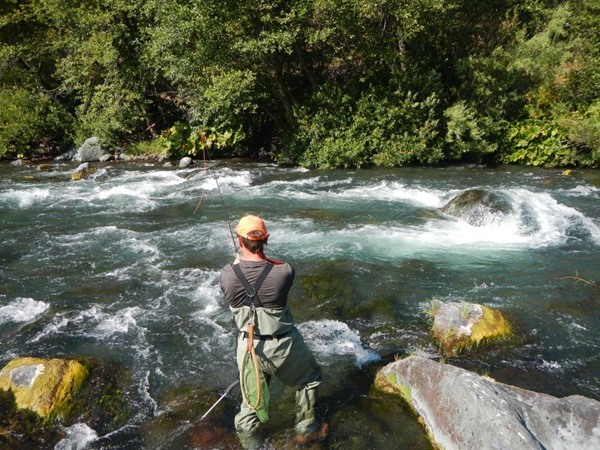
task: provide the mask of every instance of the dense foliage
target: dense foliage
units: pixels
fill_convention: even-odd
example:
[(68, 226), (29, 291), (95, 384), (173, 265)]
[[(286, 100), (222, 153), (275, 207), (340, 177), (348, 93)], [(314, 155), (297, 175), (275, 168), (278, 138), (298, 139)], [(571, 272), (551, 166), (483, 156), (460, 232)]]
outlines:
[(321, 168), (434, 164), (457, 161), (594, 166), (600, 165), (600, 0), (252, 0), (5, 0), (0, 7), (0, 156), (49, 154), (97, 135), (106, 145), (123, 146), (142, 140), (157, 139), (158, 145), (174, 154), (196, 154), (209, 148), (217, 155), (268, 155), (280, 162), (292, 162)]

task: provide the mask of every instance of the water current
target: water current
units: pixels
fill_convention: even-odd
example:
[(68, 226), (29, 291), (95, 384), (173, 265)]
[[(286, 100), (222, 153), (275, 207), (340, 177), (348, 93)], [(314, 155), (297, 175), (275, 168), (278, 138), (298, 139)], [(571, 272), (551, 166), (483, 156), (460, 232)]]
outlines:
[[(83, 423), (70, 428), (57, 448), (124, 448), (131, 449), (236, 448), (232, 420), (241, 397), (236, 390), (211, 414), (209, 421), (200, 423), (199, 418), (237, 377), (234, 356), (235, 329), (219, 288), (219, 269), (232, 260), (232, 243), (227, 224), (250, 212), (264, 216), (271, 235), (267, 254), (292, 263), (298, 276), (289, 301), (299, 327), (325, 370), (320, 411), (331, 428), (324, 448), (364, 449), (429, 448), (419, 424), (399, 402), (371, 388), (375, 371), (398, 356), (414, 354), (441, 359), (422, 309), (430, 300), (475, 302), (505, 311), (516, 321), (525, 339), (515, 345), (484, 350), (445, 361), (514, 385), (559, 396), (579, 394), (600, 400), (600, 172), (592, 170), (563, 175), (559, 170), (505, 167), (406, 168), (393, 170), (315, 171), (244, 161), (212, 161), (185, 169), (170, 169), (153, 162), (99, 164), (93, 178), (73, 183), (70, 178), (75, 163), (55, 162), (49, 171), (37, 171), (34, 164), (18, 167), (0, 166), (0, 367), (16, 356), (92, 357), (121, 364), (131, 373), (129, 401), (135, 413), (126, 426), (104, 437)], [(481, 189), (501, 196), (510, 204), (509, 212), (487, 214), (476, 226), (438, 210), (450, 200), (467, 189)], [(293, 434), (293, 393), (275, 383), (268, 446), (281, 449)]]

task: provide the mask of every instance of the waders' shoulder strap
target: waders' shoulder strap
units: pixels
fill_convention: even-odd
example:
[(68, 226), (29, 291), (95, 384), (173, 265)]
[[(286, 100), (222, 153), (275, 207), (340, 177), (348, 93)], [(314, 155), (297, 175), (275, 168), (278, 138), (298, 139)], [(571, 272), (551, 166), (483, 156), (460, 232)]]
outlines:
[(267, 262), (267, 263), (253, 286), (251, 286), (238, 264), (232, 264), (232, 267), (236, 275), (243, 285), (246, 290), (246, 298), (243, 303), (249, 306), (254, 304), (254, 299), (256, 299), (258, 303), (258, 306), (262, 306), (262, 304), (257, 296), (257, 294), (262, 284), (273, 267), (272, 263)]

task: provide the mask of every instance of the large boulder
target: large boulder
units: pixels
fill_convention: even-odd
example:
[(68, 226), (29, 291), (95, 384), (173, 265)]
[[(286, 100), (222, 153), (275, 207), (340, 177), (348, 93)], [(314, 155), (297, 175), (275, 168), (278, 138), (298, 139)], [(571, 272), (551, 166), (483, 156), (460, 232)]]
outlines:
[(25, 357), (12, 360), (0, 371), (0, 389), (13, 391), (17, 406), (22, 409), (29, 409), (35, 412), (41, 417), (48, 417), (54, 415), (61, 415), (63, 409), (68, 408), (73, 396), (82, 386), (88, 375), (88, 370), (80, 363), (74, 360), (68, 360), (55, 358), (49, 359)]
[(513, 212), (513, 208), (508, 198), (500, 194), (490, 192), (480, 189), (472, 189), (463, 192), (456, 196), (439, 210), (446, 214), (460, 219), (474, 226), (485, 226), (501, 222), (505, 216)]
[(73, 158), (73, 160), (83, 162), (87, 162), (100, 161), (103, 155), (108, 152), (102, 149), (99, 139), (96, 137), (92, 137), (87, 139), (81, 147), (77, 151), (77, 152)]
[(58, 445), (59, 441), (67, 434), (82, 432), (89, 436), (106, 434), (122, 427), (132, 417), (133, 411), (129, 406), (126, 386), (131, 382), (128, 372), (117, 364), (87, 358), (78, 360), (53, 358), (17, 358), (6, 365), (0, 372), (0, 448), (30, 449), (37, 448), (68, 448), (62, 444)]
[(543, 449), (564, 450), (594, 450), (600, 448), (600, 402), (577, 395), (559, 398), (510, 386), (456, 367), (415, 356), (411, 356), (388, 365), (377, 373), (376, 386), (380, 389), (400, 395), (415, 412), (435, 445), (446, 450), (482, 449), (515, 450)]
[(454, 356), (466, 350), (479, 347), (483, 344), (487, 344), (514, 336), (513, 327), (510, 322), (500, 311), (484, 306), (472, 303), (462, 302), (452, 302), (444, 303), (440, 302), (429, 309), (428, 313), (433, 320), (432, 333), (440, 348), (448, 356)]

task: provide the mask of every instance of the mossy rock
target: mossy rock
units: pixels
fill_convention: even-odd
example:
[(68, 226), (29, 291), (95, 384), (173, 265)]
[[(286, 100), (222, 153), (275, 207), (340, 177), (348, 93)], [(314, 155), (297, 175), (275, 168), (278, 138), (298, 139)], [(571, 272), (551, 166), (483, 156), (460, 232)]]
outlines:
[(459, 302), (442, 303), (432, 312), (433, 320), (432, 334), (446, 356), (455, 356), (463, 352), (494, 342), (514, 337), (514, 328), (507, 318), (499, 311), (488, 307), (471, 303)]
[(16, 404), (15, 396), (12, 390), (6, 390), (0, 389), (0, 448), (4, 449), (35, 450), (43, 448), (53, 448), (48, 444), (58, 442), (61, 438), (63, 433), (61, 429), (47, 422), (34, 412), (28, 409), (19, 409)]
[(43, 418), (63, 414), (73, 396), (81, 387), (89, 374), (87, 369), (80, 363), (74, 360), (33, 358), (25, 357), (10, 361), (0, 372), (0, 389), (14, 391), (16, 405), (21, 409), (30, 409)]
[(73, 423), (81, 422), (85, 423), (100, 434), (105, 434), (113, 431), (125, 425), (133, 413), (128, 400), (128, 387), (131, 383), (130, 373), (120, 364), (89, 358), (79, 360), (88, 370), (90, 375), (87, 382), (82, 388), (72, 403), (71, 408), (71, 419)]
[(78, 171), (74, 173), (73, 173), (71, 177), (72, 181), (77, 181), (88, 178), (92, 174), (96, 173), (97, 169), (98, 168), (91, 167), (91, 168)]
[[(7, 364), (0, 372), (0, 448), (11, 448), (28, 449), (51, 448), (64, 436), (63, 427), (83, 422), (100, 434), (107, 434), (125, 425), (132, 415), (125, 391), (125, 386), (131, 382), (128, 372), (119, 365), (99, 360), (84, 358), (78, 360), (51, 358), (18, 358)], [(25, 394), (26, 389), (32, 391)], [(53, 395), (48, 396), (46, 391)]]

